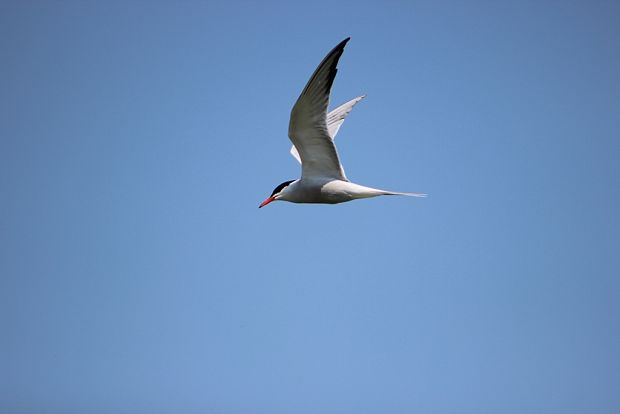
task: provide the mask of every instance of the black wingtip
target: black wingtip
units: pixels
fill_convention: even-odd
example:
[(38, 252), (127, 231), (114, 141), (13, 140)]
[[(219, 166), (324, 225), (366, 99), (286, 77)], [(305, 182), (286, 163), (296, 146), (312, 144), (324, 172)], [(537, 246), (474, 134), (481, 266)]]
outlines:
[(324, 67), (328, 64), (328, 73), (325, 86), (328, 95), (337, 72), (336, 66), (341, 56), (344, 52), (344, 48), (346, 44), (352, 37), (347, 37), (332, 49), (324, 58), (315, 70), (315, 71), (301, 93), (300, 98), (305, 95), (308, 89), (313, 83), (316, 77), (320, 74)]
[(327, 61), (328, 59), (329, 58), (335, 54), (338, 54), (337, 61), (344, 51), (344, 49), (346, 45), (351, 38), (352, 37), (347, 37), (332, 49), (325, 58), (324, 61)]

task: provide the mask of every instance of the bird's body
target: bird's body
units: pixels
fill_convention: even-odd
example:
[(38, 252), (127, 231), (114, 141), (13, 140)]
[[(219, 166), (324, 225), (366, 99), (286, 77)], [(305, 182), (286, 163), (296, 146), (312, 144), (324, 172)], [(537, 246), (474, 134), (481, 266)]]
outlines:
[(289, 137), (293, 144), (291, 153), (302, 165), (302, 175), (300, 179), (287, 181), (277, 186), (270, 197), (265, 200), (259, 207), (263, 207), (273, 201), (279, 200), (297, 203), (312, 203), (335, 204), (365, 198), (388, 195), (426, 196), (420, 193), (407, 193), (387, 191), (364, 186), (350, 182), (346, 176), (333, 141), (340, 127), (355, 104), (365, 97), (360, 96), (327, 113), (331, 88), (337, 71), (337, 64), (346, 44), (351, 38), (347, 38), (334, 48), (319, 65), (305, 87), (292, 110), (289, 125)]
[(335, 204), (350, 201), (357, 199), (368, 198), (383, 195), (412, 195), (414, 194), (392, 192), (368, 187), (346, 181), (325, 177), (317, 177), (303, 178), (296, 180), (289, 184), (277, 199), (297, 203), (312, 203)]

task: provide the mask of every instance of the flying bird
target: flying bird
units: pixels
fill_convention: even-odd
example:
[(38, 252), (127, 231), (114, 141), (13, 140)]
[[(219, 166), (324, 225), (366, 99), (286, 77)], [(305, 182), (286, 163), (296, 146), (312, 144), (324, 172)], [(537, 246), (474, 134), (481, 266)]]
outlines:
[(297, 203), (316, 203), (333, 204), (384, 195), (399, 195), (425, 197), (427, 194), (389, 191), (363, 186), (349, 181), (340, 162), (334, 139), (345, 118), (353, 108), (364, 96), (357, 97), (327, 113), (331, 88), (336, 75), (338, 62), (350, 37), (348, 37), (331, 50), (319, 65), (302, 91), (291, 112), (288, 135), (292, 143), (291, 153), (301, 164), (302, 173), (300, 179), (286, 181), (278, 185), (267, 199), (260, 204), (259, 209), (272, 202), (280, 200)]

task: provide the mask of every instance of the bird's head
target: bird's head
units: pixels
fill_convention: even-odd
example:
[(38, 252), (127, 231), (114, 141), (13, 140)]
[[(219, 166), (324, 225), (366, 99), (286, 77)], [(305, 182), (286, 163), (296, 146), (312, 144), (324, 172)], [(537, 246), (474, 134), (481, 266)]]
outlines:
[(289, 185), (295, 181), (296, 180), (289, 180), (291, 181), (286, 181), (280, 184), (276, 187), (275, 188), (270, 196), (259, 205), (259, 209), (265, 206), (273, 201), (280, 199), (282, 196), (286, 191)]

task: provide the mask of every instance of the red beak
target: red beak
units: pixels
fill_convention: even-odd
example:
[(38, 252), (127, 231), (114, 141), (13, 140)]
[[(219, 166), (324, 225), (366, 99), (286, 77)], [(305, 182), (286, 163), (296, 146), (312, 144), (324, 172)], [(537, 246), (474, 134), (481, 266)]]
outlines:
[(259, 205), (259, 208), (261, 208), (265, 206), (275, 200), (275, 198), (273, 197), (269, 197)]

